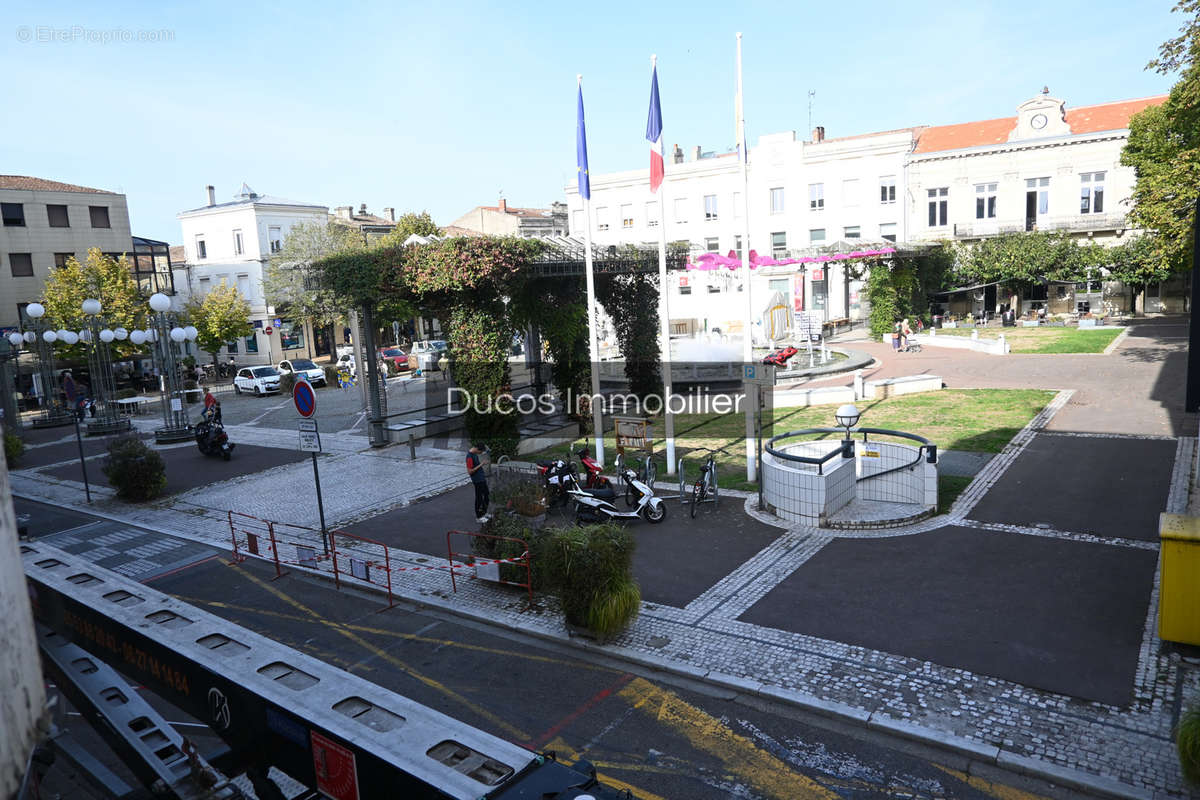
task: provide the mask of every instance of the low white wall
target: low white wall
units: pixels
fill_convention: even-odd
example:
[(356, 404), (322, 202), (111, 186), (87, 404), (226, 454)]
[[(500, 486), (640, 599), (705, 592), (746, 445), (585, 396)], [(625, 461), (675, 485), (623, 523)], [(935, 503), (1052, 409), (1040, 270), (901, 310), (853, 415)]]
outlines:
[(941, 390), (944, 382), (940, 376), (926, 375), (914, 375), (867, 382), (863, 384), (863, 399), (882, 399), (905, 394)]
[[(788, 521), (819, 525), (854, 498), (856, 474), (855, 462), (838, 455), (826, 462), (823, 468), (823, 474), (818, 472), (817, 466), (787, 461), (764, 452), (762, 464), (763, 499), (769, 511)], [(798, 443), (781, 448), (781, 452), (810, 457), (820, 457), (841, 447), (840, 441), (818, 441)]]
[(826, 387), (809, 389), (773, 390), (771, 402), (774, 407), (807, 407), (816, 405), (853, 403), (856, 399), (853, 387), (846, 387)]
[[(994, 355), (1005, 355), (1009, 353), (1010, 346), (1003, 334), (999, 334), (998, 339), (978, 338), (977, 331), (970, 337), (951, 335), (936, 336), (936, 329), (927, 329), (924, 333), (917, 336), (912, 340), (920, 343), (924, 347), (938, 347), (967, 350)], [(886, 334), (880, 338), (886, 344), (891, 344), (890, 334)]]

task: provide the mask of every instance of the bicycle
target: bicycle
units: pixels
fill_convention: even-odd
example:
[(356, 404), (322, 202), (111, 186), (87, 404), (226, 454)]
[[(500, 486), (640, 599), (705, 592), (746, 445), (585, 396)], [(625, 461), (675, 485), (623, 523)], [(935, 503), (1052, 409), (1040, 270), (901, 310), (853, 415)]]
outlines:
[(719, 494), (715, 461), (715, 451), (708, 450), (708, 456), (705, 463), (701, 468), (701, 473), (693, 485), (690, 513), (691, 517), (695, 518), (699, 504), (705, 501), (711, 493), (714, 511), (718, 508)]

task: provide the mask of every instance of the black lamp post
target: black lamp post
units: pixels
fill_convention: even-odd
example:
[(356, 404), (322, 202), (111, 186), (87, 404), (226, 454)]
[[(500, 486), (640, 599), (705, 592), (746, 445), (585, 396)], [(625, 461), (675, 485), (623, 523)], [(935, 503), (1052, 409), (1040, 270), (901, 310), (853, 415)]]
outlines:
[(844, 404), (837, 409), (835, 416), (838, 426), (845, 428), (845, 437), (842, 443), (842, 457), (847, 458), (854, 458), (854, 444), (851, 438), (851, 429), (860, 421), (861, 413), (854, 404)]

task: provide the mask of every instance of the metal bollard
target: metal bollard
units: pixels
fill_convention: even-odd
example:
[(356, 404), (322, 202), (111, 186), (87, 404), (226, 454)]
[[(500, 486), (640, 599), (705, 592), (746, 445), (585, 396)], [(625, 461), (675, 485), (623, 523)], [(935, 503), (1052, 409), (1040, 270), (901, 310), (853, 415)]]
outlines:
[(410, 433), (408, 437), (408, 443), (410, 454), (410, 460), (415, 461), (416, 459), (415, 444), (415, 440), (414, 435)]

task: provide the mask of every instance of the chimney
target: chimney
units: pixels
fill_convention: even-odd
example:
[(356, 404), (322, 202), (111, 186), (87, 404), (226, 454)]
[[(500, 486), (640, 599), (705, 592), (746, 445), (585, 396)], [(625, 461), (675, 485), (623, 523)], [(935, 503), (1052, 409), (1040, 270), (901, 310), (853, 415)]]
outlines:
[(206, 186), (207, 200), (207, 206), (215, 206), (215, 187), (211, 185)]
[(385, 219), (390, 222), (395, 223), (395, 209), (391, 207), (385, 207), (383, 210), (383, 215)]
[(702, 150), (701, 146), (695, 146), (691, 148), (691, 161), (699, 161), (701, 157)]
[(825, 134), (825, 130), (823, 126), (818, 126), (813, 129), (811, 142), (816, 143), (824, 142)]
[(340, 206), (335, 209), (337, 217), (343, 219), (348, 220), (352, 219), (353, 213), (353, 206)]
[(681, 164), (684, 160), (683, 152), (678, 144), (674, 144), (672, 152), (672, 163), (677, 164)]
[(360, 204), (359, 216), (367, 216), (367, 207), (365, 203)]
[(498, 202), (498, 208), (501, 213), (507, 213), (507, 206), (505, 198), (501, 197)]

